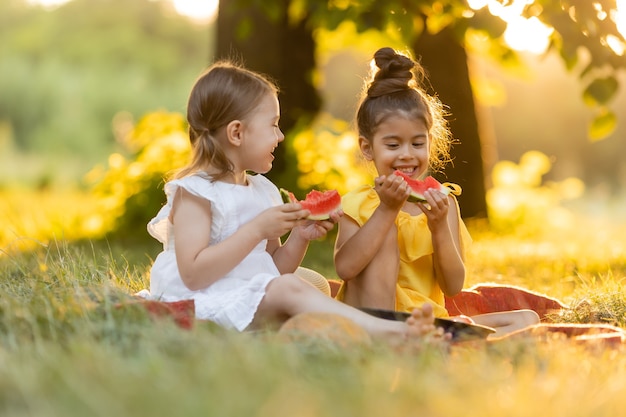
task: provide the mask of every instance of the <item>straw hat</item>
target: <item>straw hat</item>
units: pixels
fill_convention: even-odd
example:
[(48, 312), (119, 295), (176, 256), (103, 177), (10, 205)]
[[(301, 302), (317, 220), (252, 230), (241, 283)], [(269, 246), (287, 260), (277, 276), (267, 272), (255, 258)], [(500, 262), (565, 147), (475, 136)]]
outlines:
[(317, 288), (325, 294), (331, 297), (331, 291), (330, 286), (327, 279), (322, 275), (314, 270), (302, 267), (298, 267), (295, 272), (295, 274), (312, 285)]

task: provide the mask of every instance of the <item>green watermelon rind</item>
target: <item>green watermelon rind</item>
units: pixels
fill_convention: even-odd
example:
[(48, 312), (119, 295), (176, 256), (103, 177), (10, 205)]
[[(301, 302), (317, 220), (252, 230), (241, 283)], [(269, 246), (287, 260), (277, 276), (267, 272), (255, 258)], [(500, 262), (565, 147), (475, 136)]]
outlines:
[(415, 193), (412, 192), (407, 199), (408, 202), (416, 203), (421, 202), (423, 202), (422, 203), (427, 201), (422, 195)]
[(323, 215), (314, 216), (316, 215), (311, 215), (306, 218), (307, 220), (318, 221), (326, 220), (330, 219), (330, 214), (321, 214)]
[(291, 197), (291, 193), (287, 190), (283, 188), (279, 188), (280, 195), (282, 200), (284, 204), (290, 203), (292, 202)]
[[(427, 201), (422, 194), (417, 193), (412, 191), (408, 198), (407, 199), (408, 202), (422, 202), (422, 203)], [(445, 195), (449, 195), (450, 191), (450, 189), (449, 188), (442, 185), (438, 190), (437, 188), (438, 191)]]

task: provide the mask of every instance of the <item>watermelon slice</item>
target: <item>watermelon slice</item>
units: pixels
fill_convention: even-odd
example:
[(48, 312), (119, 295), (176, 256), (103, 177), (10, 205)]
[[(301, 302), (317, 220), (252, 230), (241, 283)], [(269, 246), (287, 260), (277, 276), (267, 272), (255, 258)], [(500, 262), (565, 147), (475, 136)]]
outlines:
[(437, 181), (436, 179), (431, 176), (426, 177), (424, 180), (417, 180), (398, 170), (395, 170), (394, 175), (402, 177), (407, 182), (411, 189), (411, 193), (407, 201), (412, 202), (425, 202), (424, 192), (430, 189), (434, 189), (437, 190), (445, 195), (449, 194), (451, 190)]
[(325, 220), (329, 219), (331, 214), (341, 209), (341, 197), (336, 190), (321, 191), (313, 190), (306, 195), (304, 200), (300, 201), (292, 193), (287, 190), (280, 188), (281, 197), (284, 203), (296, 202), (301, 204), (303, 208), (310, 211), (310, 215), (306, 219), (313, 220)]

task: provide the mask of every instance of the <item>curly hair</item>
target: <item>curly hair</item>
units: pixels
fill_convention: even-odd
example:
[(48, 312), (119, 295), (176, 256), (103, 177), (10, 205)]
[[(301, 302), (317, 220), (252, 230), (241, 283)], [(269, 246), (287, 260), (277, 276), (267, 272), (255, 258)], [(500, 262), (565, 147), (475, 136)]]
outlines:
[(378, 126), (391, 115), (402, 112), (424, 122), (429, 132), (430, 144), (429, 167), (433, 172), (443, 168), (450, 160), (450, 149), (452, 142), (452, 136), (445, 118), (447, 114), (443, 105), (437, 97), (427, 94), (422, 85), (426, 78), (424, 69), (421, 65), (410, 57), (385, 46), (374, 53), (375, 66), (369, 80), (364, 84), (364, 88), (356, 116), (356, 122), (359, 135), (370, 141)]

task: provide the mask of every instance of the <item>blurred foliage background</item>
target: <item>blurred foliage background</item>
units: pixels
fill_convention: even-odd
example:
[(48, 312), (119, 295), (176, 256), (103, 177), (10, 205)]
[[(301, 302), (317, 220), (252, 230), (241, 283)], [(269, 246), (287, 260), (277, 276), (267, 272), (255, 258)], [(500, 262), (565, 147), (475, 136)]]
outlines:
[(160, 2), (141, 0), (89, 0), (73, 1), (52, 9), (29, 5), (25, 0), (7, 0), (0, 4), (0, 36), (2, 43), (0, 50), (0, 151), (2, 155), (0, 187), (16, 183), (32, 186), (55, 185), (80, 182), (82, 177), (93, 165), (107, 160), (108, 155), (116, 149), (144, 113), (160, 110), (184, 112), (189, 89), (195, 78), (211, 59), (212, 32), (204, 25), (197, 25), (168, 9)]
[[(169, 172), (183, 163), (188, 153), (184, 116), (187, 94), (197, 75), (217, 57), (217, 15), (198, 20), (182, 15), (169, 0), (77, 0), (46, 7), (24, 0), (6, 0), (0, 4), (0, 213), (3, 220), (0, 248), (25, 248), (54, 238), (91, 239), (106, 237), (137, 241), (150, 240), (144, 226), (163, 203), (162, 184)], [(482, 138), (488, 217), (495, 231), (536, 233), (546, 225), (568, 229), (575, 223), (575, 215), (625, 217), (626, 163), (621, 155), (626, 135), (626, 101), (624, 73), (617, 71), (612, 76), (619, 82), (603, 104), (620, 122), (603, 132), (601, 140), (590, 140), (589, 125), (599, 116), (581, 96), (580, 78), (567, 66), (576, 66), (553, 52), (507, 52), (482, 38), (480, 32), (465, 33), (470, 75)], [(281, 158), (286, 167), (272, 180), (301, 196), (311, 188), (336, 188), (342, 193), (370, 179), (373, 171), (360, 160), (352, 122), (354, 108), (373, 52), (383, 45), (407, 50), (406, 41), (395, 32), (365, 28), (362, 21), (341, 20), (303, 28), (311, 32), (316, 64), (314, 72), (305, 74), (319, 97), (319, 113), (313, 116), (294, 114), (291, 119)], [(240, 1), (224, 1), (219, 7), (239, 7), (238, 13), (264, 12), (281, 17), (280, 2)], [(235, 15), (237, 25), (222, 27), (220, 34), (232, 33), (232, 42), (247, 42), (243, 32), (257, 36), (252, 23)], [(298, 62), (298, 50), (282, 51), (286, 66), (279, 71), (298, 72), (288, 64)], [(288, 111), (304, 95), (287, 90), (285, 107)], [(299, 16), (307, 10), (295, 8), (312, 3), (292, 1), (290, 12)], [(444, 9), (431, 14), (441, 20), (448, 12)], [(188, 1), (188, 5), (208, 4), (213, 2)]]

